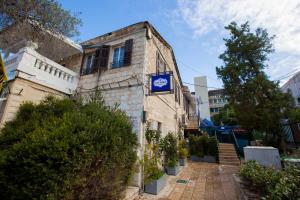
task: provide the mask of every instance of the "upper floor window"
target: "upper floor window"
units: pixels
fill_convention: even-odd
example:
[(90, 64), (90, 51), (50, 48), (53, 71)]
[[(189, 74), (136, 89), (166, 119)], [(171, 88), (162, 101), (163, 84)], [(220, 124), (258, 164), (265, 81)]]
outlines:
[(94, 55), (89, 55), (85, 57), (83, 68), (82, 73), (82, 75), (87, 75), (92, 73), (92, 69), (94, 61)]
[(133, 39), (130, 39), (125, 41), (125, 45), (114, 48), (113, 55), (112, 64), (112, 68), (118, 68), (131, 65), (132, 54), (133, 44)]
[(166, 64), (163, 59), (158, 50), (156, 53), (156, 72), (158, 73), (165, 72), (166, 70)]
[(120, 47), (118, 47), (114, 49), (113, 58), (112, 68), (118, 68), (124, 66), (124, 46)]

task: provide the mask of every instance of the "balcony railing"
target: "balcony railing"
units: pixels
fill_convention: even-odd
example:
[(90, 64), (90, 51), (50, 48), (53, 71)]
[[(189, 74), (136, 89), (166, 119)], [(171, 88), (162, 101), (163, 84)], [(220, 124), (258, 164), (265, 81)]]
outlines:
[(66, 94), (72, 94), (75, 90), (77, 86), (79, 78), (79, 75), (75, 72), (41, 55), (31, 48), (26, 47), (19, 50), (19, 52), (12, 57), (8, 59), (4, 60), (4, 63), (9, 80), (15, 78), (16, 72), (18, 72), (18, 76), (25, 79), (51, 88), (57, 90)]
[(187, 129), (198, 129), (199, 127), (199, 118), (197, 114), (192, 114), (188, 115), (187, 125)]

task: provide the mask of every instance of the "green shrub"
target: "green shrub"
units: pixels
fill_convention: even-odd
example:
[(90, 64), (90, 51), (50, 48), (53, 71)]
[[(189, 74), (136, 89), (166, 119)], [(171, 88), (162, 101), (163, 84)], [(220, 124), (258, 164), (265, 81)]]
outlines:
[(218, 154), (217, 139), (214, 137), (210, 137), (206, 134), (204, 134), (200, 136), (189, 135), (189, 150), (191, 155), (196, 155), (194, 156), (202, 157), (206, 155), (215, 156), (219, 155)]
[(69, 99), (58, 99), (49, 97), (37, 105), (26, 103), (21, 106), (14, 120), (5, 124), (0, 136), (0, 199), (119, 199), (130, 179), (136, 159), (137, 138), (133, 132), (131, 123), (127, 116), (122, 111), (104, 106), (102, 99), (85, 104)]
[(264, 167), (260, 165), (255, 161), (249, 161), (241, 166), (240, 175), (244, 180), (248, 181), (264, 196), (263, 199), (276, 200), (290, 200), (297, 199), (297, 192), (299, 192), (298, 186), (300, 182), (299, 176), (299, 172), (295, 166), (289, 166), (284, 170), (280, 171), (274, 170), (276, 169)]
[(218, 142), (216, 137), (210, 137), (208, 141), (208, 150), (207, 154), (213, 156), (217, 157), (218, 155)]
[(174, 135), (174, 134), (170, 132), (162, 139), (161, 144), (162, 150), (164, 154), (165, 160), (165, 164), (169, 167), (174, 167), (177, 165), (178, 159), (178, 148), (177, 139)]
[(160, 169), (161, 161), (161, 148), (160, 144), (161, 138), (161, 134), (159, 131), (153, 130), (149, 128), (148, 124), (147, 127), (145, 134), (146, 139), (147, 143), (145, 149), (144, 155), (144, 159), (142, 163), (144, 170), (143, 169), (144, 177), (144, 183), (147, 184), (153, 181), (158, 179), (164, 175), (164, 172)]

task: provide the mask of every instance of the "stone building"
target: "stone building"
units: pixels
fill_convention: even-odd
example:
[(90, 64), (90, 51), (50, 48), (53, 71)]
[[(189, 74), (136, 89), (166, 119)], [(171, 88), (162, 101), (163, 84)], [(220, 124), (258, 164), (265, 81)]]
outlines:
[[(144, 135), (147, 123), (153, 129), (160, 130), (164, 137), (169, 131), (181, 135), (195, 112), (195, 103), (189, 91), (184, 89), (174, 54), (172, 48), (151, 24), (147, 22), (140, 22), (86, 41), (78, 45), (66, 38), (57, 36), (47, 32), (48, 42), (34, 41), (22, 41), (22, 36), (16, 37), (16, 40), (1, 44), (0, 49), (4, 49), (12, 55), (5, 58), (5, 66), (10, 78), (7, 92), (1, 92), (1, 125), (14, 117), (21, 103), (28, 101), (38, 102), (50, 94), (63, 97), (76, 95), (85, 96), (99, 88), (107, 105), (113, 106), (117, 105), (128, 114), (131, 120), (140, 145), (138, 156), (142, 159), (145, 140)], [(154, 92), (152, 81), (154, 76), (169, 76), (169, 90)], [(142, 186), (142, 169), (134, 176), (133, 185)], [(159, 79), (157, 84), (165, 84), (163, 79)]]
[[(160, 130), (164, 137), (169, 131), (182, 135), (184, 127), (185, 120), (188, 116), (186, 100), (183, 94), (183, 86), (174, 54), (172, 48), (164, 39), (152, 25), (147, 22), (140, 22), (86, 41), (81, 44), (84, 49), (82, 58), (76, 58), (69, 60), (75, 63), (80, 73), (80, 77), (77, 90), (77, 93), (84, 96), (96, 88), (100, 89), (106, 103), (112, 106), (117, 105), (128, 114), (132, 121), (134, 126), (134, 130), (138, 137), (138, 141), (142, 148), (145, 142), (144, 135), (147, 123), (153, 129)], [(159, 93), (153, 93), (151, 87), (151, 75), (170, 74), (171, 90), (163, 94)], [(137, 173), (133, 181), (135, 185), (140, 186), (142, 182), (142, 173)], [(143, 152), (143, 148), (139, 152), (139, 157), (142, 158)], [(192, 112), (190, 107), (189, 112)]]

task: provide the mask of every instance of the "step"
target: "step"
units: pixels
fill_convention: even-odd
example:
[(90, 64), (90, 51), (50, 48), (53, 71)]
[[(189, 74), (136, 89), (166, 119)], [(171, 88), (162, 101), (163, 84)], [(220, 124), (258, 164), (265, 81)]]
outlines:
[(220, 163), (240, 163), (240, 161), (238, 159), (228, 160), (227, 159), (225, 160), (220, 159)]
[(217, 153), (222, 154), (222, 153), (229, 154), (235, 154), (236, 155), (237, 154), (236, 151), (220, 151)]
[(224, 156), (222, 155), (220, 156), (219, 154), (219, 158), (220, 160), (223, 159), (238, 159), (238, 157), (233, 155), (231, 156), (226, 156), (228, 155)]
[(240, 161), (238, 160), (233, 161), (229, 161), (225, 160), (227, 161), (222, 160), (218, 163), (226, 165), (227, 164), (231, 164), (236, 165), (236, 164), (240, 165)]

